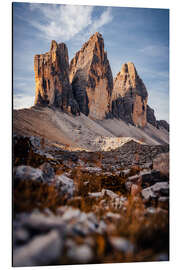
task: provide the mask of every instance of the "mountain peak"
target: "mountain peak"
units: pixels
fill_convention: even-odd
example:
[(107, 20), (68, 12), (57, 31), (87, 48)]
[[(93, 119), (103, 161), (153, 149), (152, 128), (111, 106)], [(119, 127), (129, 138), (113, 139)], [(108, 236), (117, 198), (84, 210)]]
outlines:
[(54, 50), (58, 48), (58, 45), (56, 41), (54, 40), (51, 41), (50, 51)]
[(143, 82), (138, 75), (135, 66), (132, 62), (128, 62), (123, 64), (120, 72), (119, 72), (114, 80), (114, 85), (112, 95), (112, 111), (114, 116), (121, 118), (128, 122), (137, 126), (144, 127), (147, 123), (147, 118), (146, 114), (147, 108), (147, 100), (148, 94), (145, 86)]
[(133, 62), (129, 62), (125, 63), (122, 65), (121, 72), (119, 73), (124, 74), (129, 74), (131, 76), (137, 76), (137, 72), (135, 66)]
[(69, 66), (68, 49), (64, 43), (58, 43), (54, 40), (53, 40), (50, 47), (50, 51), (44, 54), (34, 56), (34, 64), (35, 78), (36, 88), (35, 101), (35, 105), (51, 105), (61, 109), (64, 111), (70, 112), (74, 114), (79, 114), (79, 108), (77, 102), (73, 98), (72, 87), (69, 81)]
[(75, 57), (71, 60), (70, 69), (70, 81), (72, 85), (74, 95), (78, 101), (80, 108), (81, 112), (95, 119), (103, 119), (109, 114), (110, 110), (110, 102), (113, 85), (113, 79), (111, 69), (109, 62), (107, 58), (107, 54), (104, 50), (104, 41), (100, 33), (96, 32), (96, 33), (92, 35), (86, 43), (82, 46), (81, 50), (76, 53)]

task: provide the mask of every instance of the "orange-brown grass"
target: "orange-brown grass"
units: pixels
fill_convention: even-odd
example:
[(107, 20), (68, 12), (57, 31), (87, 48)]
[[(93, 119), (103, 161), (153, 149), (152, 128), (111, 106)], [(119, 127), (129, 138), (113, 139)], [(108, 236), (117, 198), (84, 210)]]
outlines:
[(30, 181), (22, 181), (18, 184), (14, 186), (13, 195), (13, 204), (14, 214), (18, 213), (19, 212), (27, 212), (31, 211), (36, 208), (40, 209), (41, 210), (45, 208), (49, 208), (53, 211), (55, 211), (58, 206), (63, 203), (63, 198), (59, 196), (58, 192), (57, 191), (53, 185), (49, 185), (47, 184), (28, 180)]
[(149, 214), (145, 215), (145, 206), (140, 196), (138, 197), (134, 197), (130, 195), (126, 203), (126, 211), (121, 213), (122, 219), (117, 223), (116, 230), (113, 234), (121, 236), (128, 238), (131, 241), (136, 244), (139, 252), (145, 249), (152, 249), (155, 251), (164, 250), (168, 251), (169, 239), (169, 219), (168, 212), (158, 212), (155, 214)]
[(132, 166), (131, 167), (130, 172), (128, 176), (132, 176), (139, 173), (141, 170), (141, 169), (138, 165), (134, 165)]

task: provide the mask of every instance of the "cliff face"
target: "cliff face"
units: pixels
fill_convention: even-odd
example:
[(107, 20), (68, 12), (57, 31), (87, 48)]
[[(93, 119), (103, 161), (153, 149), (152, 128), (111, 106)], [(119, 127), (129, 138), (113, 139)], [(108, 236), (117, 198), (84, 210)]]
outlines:
[(35, 55), (34, 62), (35, 79), (36, 87), (35, 101), (35, 105), (39, 104), (44, 105), (52, 105), (56, 107), (60, 108), (64, 111), (72, 112), (74, 114), (78, 114), (79, 110), (78, 104), (73, 97), (72, 88), (69, 81), (69, 66), (68, 51), (66, 45), (63, 43), (58, 44), (54, 41), (52, 41), (50, 51), (47, 53), (39, 55)]
[(121, 71), (117, 75), (114, 81), (114, 85), (112, 95), (112, 113), (114, 117), (120, 118), (127, 122), (139, 127), (144, 127), (147, 123), (147, 104), (148, 94), (145, 86), (143, 82), (137, 73), (136, 69), (133, 63), (129, 62), (124, 64), (123, 65)]
[(155, 116), (154, 111), (148, 104), (147, 107), (147, 122), (148, 122), (155, 127), (158, 128), (158, 124)]
[(72, 60), (70, 66), (70, 81), (72, 84), (73, 93), (75, 98), (79, 105), (80, 111), (85, 114), (95, 119), (103, 119), (109, 115), (111, 107), (111, 97), (113, 86), (113, 79), (111, 69), (109, 62), (107, 58), (107, 54), (104, 50), (104, 41), (101, 34), (95, 33), (83, 46), (80, 51), (77, 52), (75, 56)]

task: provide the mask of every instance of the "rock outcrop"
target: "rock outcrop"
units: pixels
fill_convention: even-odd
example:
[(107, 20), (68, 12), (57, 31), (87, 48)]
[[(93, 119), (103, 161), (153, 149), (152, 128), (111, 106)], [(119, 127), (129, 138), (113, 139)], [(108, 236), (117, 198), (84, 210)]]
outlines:
[(158, 120), (157, 123), (158, 128), (163, 128), (169, 132), (169, 125), (167, 121), (163, 120)]
[(169, 123), (167, 121), (163, 120), (157, 120), (155, 116), (154, 111), (148, 104), (147, 107), (147, 122), (149, 123), (158, 129), (162, 129), (160, 128), (167, 130), (169, 133)]
[(154, 111), (148, 104), (147, 107), (147, 122), (154, 126), (154, 127), (158, 128), (158, 124), (155, 116)]
[(123, 64), (121, 71), (117, 75), (114, 81), (114, 86), (112, 94), (112, 113), (114, 116), (132, 124), (139, 127), (144, 127), (147, 123), (147, 102), (148, 94), (145, 86), (143, 82), (137, 73), (136, 69), (133, 63), (130, 62)]
[(56, 41), (52, 41), (50, 51), (44, 54), (39, 55), (35, 55), (34, 62), (35, 80), (36, 86), (35, 105), (39, 104), (42, 105), (52, 105), (60, 108), (64, 111), (68, 111), (74, 114), (78, 114), (79, 110), (79, 106), (73, 97), (72, 88), (69, 81), (69, 66), (68, 51), (66, 45), (63, 43), (57, 44)]
[(109, 115), (110, 111), (111, 103), (110, 104), (113, 85), (113, 79), (111, 69), (109, 62), (107, 58), (107, 54), (104, 50), (104, 41), (100, 33), (96, 32), (83, 46), (80, 51), (77, 52), (75, 56), (72, 60), (70, 64), (70, 81), (72, 84), (73, 93), (75, 98), (79, 105), (80, 111), (86, 115), (94, 119), (103, 119)]

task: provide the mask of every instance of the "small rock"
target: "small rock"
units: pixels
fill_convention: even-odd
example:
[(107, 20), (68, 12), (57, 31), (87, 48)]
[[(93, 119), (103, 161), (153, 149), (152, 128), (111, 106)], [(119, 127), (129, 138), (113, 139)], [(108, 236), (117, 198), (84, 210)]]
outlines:
[(129, 174), (131, 170), (132, 169), (128, 169), (120, 171), (120, 174), (118, 174), (122, 177), (127, 177)]
[(101, 234), (105, 232), (107, 227), (106, 223), (102, 220), (100, 220), (99, 225), (96, 231), (97, 232)]
[(95, 198), (99, 198), (103, 196), (102, 193), (103, 192), (91, 192), (93, 193), (88, 193), (89, 196)]
[(145, 200), (149, 200), (151, 198), (156, 198), (161, 195), (166, 195), (164, 196), (168, 195), (169, 191), (169, 184), (166, 182), (161, 182), (154, 184), (155, 185), (149, 187), (142, 190), (141, 193), (143, 197)]
[(66, 195), (67, 198), (71, 198), (74, 195), (75, 189), (74, 181), (68, 177), (64, 174), (60, 175), (56, 175), (55, 178), (55, 183), (58, 188), (60, 188), (60, 191), (61, 195)]
[(14, 180), (16, 181), (31, 180), (41, 182), (45, 181), (44, 180), (43, 174), (42, 170), (38, 169), (39, 168), (34, 168), (30, 166), (20, 165), (22, 166), (15, 167), (14, 174)]
[(169, 201), (169, 197), (163, 196), (165, 197), (159, 197), (158, 200), (160, 202), (168, 202)]
[(30, 214), (27, 214), (27, 215), (21, 218), (21, 222), (24, 227), (34, 231), (41, 232), (46, 232), (50, 230), (51, 229), (57, 228), (63, 230), (64, 232), (64, 225), (61, 218), (52, 214), (53, 215), (47, 216), (42, 213), (37, 213), (34, 211)]
[(69, 207), (64, 213), (62, 217), (63, 220), (68, 221), (72, 219), (79, 218), (81, 214), (80, 210), (78, 209), (74, 209), (76, 208)]
[(48, 162), (46, 162), (42, 164), (39, 168), (42, 170), (44, 179), (46, 182), (52, 182), (54, 180), (55, 174), (54, 170)]
[(102, 171), (102, 169), (98, 167), (85, 167), (85, 169), (84, 167), (82, 171), (86, 171), (84, 172), (88, 171), (90, 173), (98, 173)]
[(119, 197), (117, 194), (110, 190), (106, 189), (102, 189), (101, 193), (102, 193), (103, 196), (107, 196), (111, 198), (112, 199), (120, 198)]
[(128, 253), (132, 253), (134, 250), (134, 245), (128, 240), (124, 238), (120, 237), (110, 237), (110, 242), (114, 249), (115, 249), (121, 252)]
[(30, 236), (27, 230), (23, 229), (24, 228), (20, 228), (16, 230), (15, 230), (13, 234), (13, 237), (15, 245), (18, 244), (23, 244), (27, 242)]
[(147, 213), (151, 214), (155, 214), (157, 212), (156, 208), (152, 207), (148, 207), (146, 210)]
[(111, 212), (107, 212), (109, 213), (106, 213), (106, 217), (112, 219), (117, 219), (117, 220), (121, 218), (120, 214), (115, 213)]
[(80, 263), (89, 263), (93, 258), (93, 254), (92, 250), (88, 245), (84, 244), (85, 245), (75, 246), (76, 247), (73, 246), (69, 251), (68, 249), (67, 256), (75, 262)]
[(62, 246), (62, 242), (58, 233), (55, 229), (47, 234), (42, 236), (38, 236), (36, 237), (30, 242), (26, 245), (22, 247), (16, 249), (13, 254), (13, 266), (15, 267), (30, 266), (36, 266), (47, 265), (53, 263), (55, 263), (60, 256), (61, 254)]
[(153, 161), (153, 169), (159, 171), (163, 174), (165, 175), (169, 175), (169, 153), (162, 153), (158, 155), (157, 155), (155, 159)]
[(141, 166), (142, 169), (152, 169), (152, 162), (147, 162), (149, 163), (146, 163), (142, 165)]

